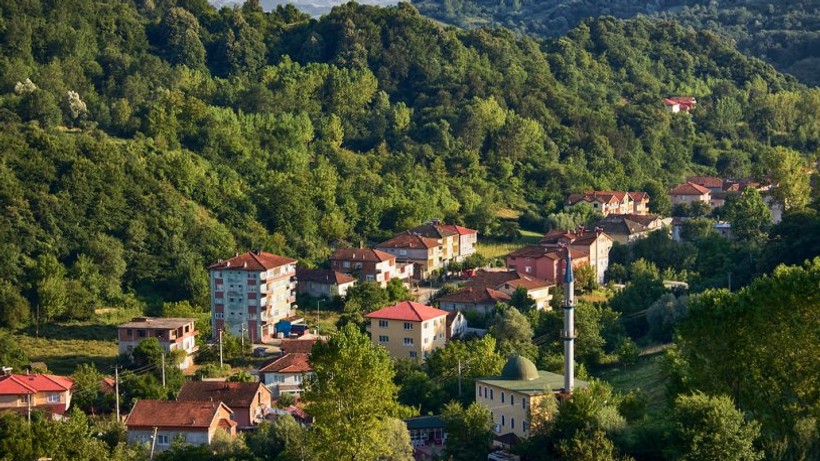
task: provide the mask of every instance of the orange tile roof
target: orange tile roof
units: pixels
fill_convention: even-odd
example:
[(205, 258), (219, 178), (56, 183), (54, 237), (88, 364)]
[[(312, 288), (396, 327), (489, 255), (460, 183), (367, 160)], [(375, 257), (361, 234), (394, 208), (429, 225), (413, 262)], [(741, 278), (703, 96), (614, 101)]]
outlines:
[(177, 397), (177, 401), (221, 401), (231, 408), (238, 407), (247, 407), (252, 404), (258, 392), (270, 392), (262, 383), (258, 382), (198, 381), (186, 381), (182, 387)]
[(309, 354), (316, 343), (319, 339), (283, 339), (281, 343), (280, 348), (284, 353), (302, 353)]
[(722, 188), (724, 183), (723, 179), (717, 177), (705, 176), (691, 176), (686, 178), (686, 182), (696, 184), (708, 188)]
[(236, 270), (263, 271), (290, 264), (296, 263), (297, 260), (265, 252), (247, 252), (229, 259), (219, 262), (210, 266), (209, 269), (214, 270)]
[(704, 187), (697, 184), (687, 182), (678, 186), (670, 191), (670, 195), (696, 195), (698, 196), (707, 194), (711, 191)]
[(348, 260), (374, 262), (381, 262), (395, 259), (395, 256), (379, 250), (373, 249), (336, 249), (330, 259), (333, 260)]
[(355, 282), (356, 278), (343, 273), (325, 269), (312, 269), (300, 267), (296, 267), (296, 272), (297, 282), (311, 282), (332, 285), (340, 285)]
[(449, 225), (445, 224), (440, 226), (447, 229), (448, 229), (454, 232), (459, 235), (463, 235), (476, 234), (479, 232), (478, 231), (457, 225)]
[(157, 428), (171, 427), (200, 428), (205, 429), (210, 427), (216, 417), (221, 406), (233, 413), (224, 403), (217, 401), (174, 401), (138, 400), (127, 417), (125, 423), (128, 428), (144, 427)]
[(54, 375), (44, 374), (32, 374), (28, 375), (16, 374), (9, 375), (0, 377), (0, 395), (9, 395), (32, 394), (38, 392), (62, 392), (70, 390), (73, 386), (74, 382), (71, 378)]
[(468, 287), (440, 298), (440, 302), (470, 303), (479, 304), (494, 304), (498, 302), (505, 302), (511, 299), (509, 295), (491, 288), (482, 288)]
[(405, 234), (400, 234), (378, 245), (379, 248), (395, 248), (418, 249), (428, 249), (437, 247), (442, 245), (438, 239), (430, 238), (419, 235), (403, 233)]
[(403, 301), (391, 306), (386, 307), (365, 315), (366, 318), (371, 318), (393, 320), (413, 321), (420, 322), (447, 315), (446, 311), (422, 304), (410, 301)]
[(262, 366), (259, 370), (260, 373), (304, 373), (311, 372), (312, 368), (309, 362), (309, 354), (305, 353), (288, 353), (283, 356), (273, 360)]

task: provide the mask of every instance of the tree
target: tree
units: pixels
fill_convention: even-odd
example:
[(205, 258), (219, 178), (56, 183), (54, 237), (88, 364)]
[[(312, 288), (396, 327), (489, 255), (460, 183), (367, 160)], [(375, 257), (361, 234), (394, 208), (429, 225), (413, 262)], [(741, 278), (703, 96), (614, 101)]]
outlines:
[(382, 308), (391, 303), (389, 293), (375, 282), (364, 282), (355, 285), (347, 290), (345, 298), (345, 311), (357, 312), (366, 314)]
[(603, 461), (630, 460), (631, 458), (617, 456), (617, 451), (612, 441), (607, 438), (606, 433), (602, 430), (593, 430), (590, 434), (570, 439), (562, 440), (558, 446), (558, 452), (565, 460), (582, 461)]
[(385, 435), (389, 428), (390, 418), (400, 414), (399, 406), (396, 399), (397, 387), (393, 382), (394, 372), (391, 360), (386, 350), (373, 345), (369, 338), (352, 325), (346, 325), (326, 343), (318, 342), (312, 351), (310, 360), (315, 376), (308, 380), (305, 392), (306, 411), (315, 418), (309, 436), (311, 450), (314, 459), (376, 460), (393, 452), (394, 448), (387, 445), (388, 441)]
[(445, 405), (442, 414), (448, 436), (445, 452), (447, 459), (455, 461), (472, 461), (480, 459), (486, 459), (494, 435), (491, 415), (489, 410), (474, 402), (465, 409), (459, 402), (452, 402)]
[(77, 366), (72, 375), (74, 382), (74, 386), (72, 390), (72, 399), (75, 404), (84, 411), (88, 413), (93, 413), (95, 409), (99, 410), (100, 403), (100, 386), (103, 376), (93, 364), (85, 363)]
[(174, 65), (184, 65), (194, 69), (203, 68), (205, 61), (205, 49), (200, 39), (200, 25), (195, 16), (183, 8), (171, 7), (163, 17), (160, 25), (160, 29), (167, 59)]
[(527, 314), (536, 308), (536, 303), (529, 295), (526, 288), (518, 286), (513, 293), (509, 302), (509, 306), (516, 309), (523, 314)]
[(671, 215), (672, 208), (671, 203), (671, 198), (669, 197), (668, 190), (658, 180), (649, 180), (644, 183), (642, 190), (648, 194), (650, 199), (650, 208), (652, 212), (661, 216), (667, 216)]
[(28, 300), (22, 296), (17, 287), (5, 280), (0, 280), (0, 327), (18, 328), (28, 322), (30, 313)]
[(730, 398), (724, 395), (712, 397), (700, 392), (689, 396), (680, 396), (676, 399), (672, 414), (675, 427), (676, 442), (675, 447), (678, 459), (685, 461), (707, 461), (719, 459), (730, 461), (754, 461), (763, 459), (763, 453), (755, 449), (755, 442), (760, 433), (760, 424), (754, 421), (748, 422), (735, 406)]
[(157, 337), (151, 337), (143, 340), (133, 349), (131, 354), (135, 363), (142, 366), (151, 364), (154, 365), (161, 362), (164, 351)]
[(692, 242), (700, 240), (715, 233), (713, 220), (703, 217), (696, 217), (683, 222), (681, 229), (681, 238), (686, 241)]
[(1, 366), (6, 366), (18, 371), (19, 372), (23, 370), (29, 363), (29, 359), (25, 351), (20, 347), (19, 343), (14, 336), (4, 330), (0, 329), (0, 362)]
[[(615, 311), (627, 315), (645, 310), (661, 296), (666, 291), (657, 268), (654, 264), (643, 259), (639, 259), (630, 266), (631, 279), (625, 288), (617, 293), (610, 299), (610, 304)], [(626, 325), (627, 329), (633, 337), (641, 336), (646, 330), (645, 319), (640, 317)]]
[(386, 445), (390, 448), (387, 454), (380, 456), (379, 461), (413, 461), (413, 446), (411, 442), (410, 434), (405, 423), (401, 419), (395, 418), (391, 418), (387, 420), (385, 437), (386, 439)]
[(532, 360), (537, 359), (537, 347), (532, 343), (533, 331), (528, 319), (515, 308), (504, 305), (498, 305), (496, 311), (497, 313), (493, 324), (490, 329), (490, 333), (498, 342), (498, 350), (501, 355), (506, 357), (515, 354), (520, 354)]
[(675, 325), (682, 321), (686, 316), (688, 304), (688, 297), (684, 296), (677, 298), (674, 294), (668, 293), (663, 295), (648, 308), (646, 314), (646, 319), (649, 326), (649, 334), (654, 340), (662, 342), (668, 342), (672, 340), (672, 335)]
[[(424, 363), (431, 378), (441, 380), (441, 387), (445, 394), (450, 397), (459, 396), (462, 403), (467, 404), (473, 400), (472, 386), (467, 384), (477, 377), (490, 376), (496, 376), (500, 373), (506, 359), (497, 351), (496, 339), (488, 334), (482, 338), (463, 341), (450, 341), (443, 348), (435, 349)], [(459, 389), (458, 369), (462, 369), (461, 378), (462, 389)]]
[(287, 450), (298, 452), (296, 445), (303, 444), (306, 436), (306, 430), (291, 415), (282, 415), (277, 417), (271, 422), (263, 421), (256, 430), (249, 433), (246, 439), (247, 446), (258, 459), (266, 461), (273, 461), (280, 458), (278, 457)]
[(785, 210), (804, 208), (810, 201), (810, 191), (809, 177), (805, 171), (806, 161), (799, 153), (786, 147), (778, 146), (764, 154), (763, 162), (768, 171), (775, 186), (771, 194), (783, 205)]
[(735, 238), (744, 241), (756, 242), (764, 240), (768, 230), (772, 224), (771, 212), (758, 191), (752, 187), (748, 187), (738, 196), (728, 196), (724, 208), (727, 219), (732, 225), (732, 233)]
[(396, 303), (402, 301), (408, 301), (413, 299), (412, 295), (406, 285), (404, 281), (398, 278), (393, 278), (388, 283), (386, 287), (388, 298), (390, 303)]

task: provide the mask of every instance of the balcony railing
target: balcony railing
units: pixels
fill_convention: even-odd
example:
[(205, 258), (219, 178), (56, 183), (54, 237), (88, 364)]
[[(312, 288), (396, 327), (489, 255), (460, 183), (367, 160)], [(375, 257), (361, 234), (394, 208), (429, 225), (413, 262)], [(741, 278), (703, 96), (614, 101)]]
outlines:
[(563, 339), (574, 339), (577, 337), (574, 331), (571, 335), (567, 330), (562, 329), (561, 331), (560, 329), (560, 338)]

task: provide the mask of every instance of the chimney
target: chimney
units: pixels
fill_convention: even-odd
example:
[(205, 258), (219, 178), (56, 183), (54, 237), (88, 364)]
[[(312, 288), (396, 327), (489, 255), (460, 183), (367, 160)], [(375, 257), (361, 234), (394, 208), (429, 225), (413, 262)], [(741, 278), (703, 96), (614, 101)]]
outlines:
[(568, 394), (572, 392), (574, 385), (574, 348), (575, 344), (574, 317), (574, 307), (575, 303), (574, 294), (574, 280), (572, 262), (570, 248), (566, 246), (566, 265), (564, 277), (564, 329), (561, 336), (564, 342), (564, 392)]

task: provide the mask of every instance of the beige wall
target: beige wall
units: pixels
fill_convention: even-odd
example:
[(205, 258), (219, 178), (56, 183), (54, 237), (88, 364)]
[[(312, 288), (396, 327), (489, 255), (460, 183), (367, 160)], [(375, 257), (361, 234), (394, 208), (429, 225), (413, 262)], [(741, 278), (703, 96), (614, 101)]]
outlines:
[[(441, 316), (424, 322), (407, 322), (399, 320), (391, 320), (371, 318), (370, 329), (372, 344), (384, 346), (394, 358), (416, 358), (422, 361), (425, 359), (425, 353), (444, 346), (446, 342), (446, 315)], [(412, 345), (404, 345), (405, 338), (412, 338)], [(412, 329), (405, 329), (405, 323), (411, 325)], [(386, 322), (386, 326), (380, 326), (380, 322)], [(415, 352), (415, 357), (411, 357), (411, 352)]]
[(711, 199), (710, 193), (698, 196), (692, 195), (670, 195), (672, 205), (683, 204), (689, 205), (694, 202), (701, 201), (709, 204)]
[[(479, 381), (476, 384), (476, 402), (489, 410), (492, 414), (494, 431), (497, 427), (496, 435), (500, 435), (511, 432), (520, 437), (526, 438), (530, 435), (532, 399), (529, 395), (492, 386)], [(536, 403), (539, 397), (535, 397)], [(487, 397), (485, 397), (485, 389)]]

